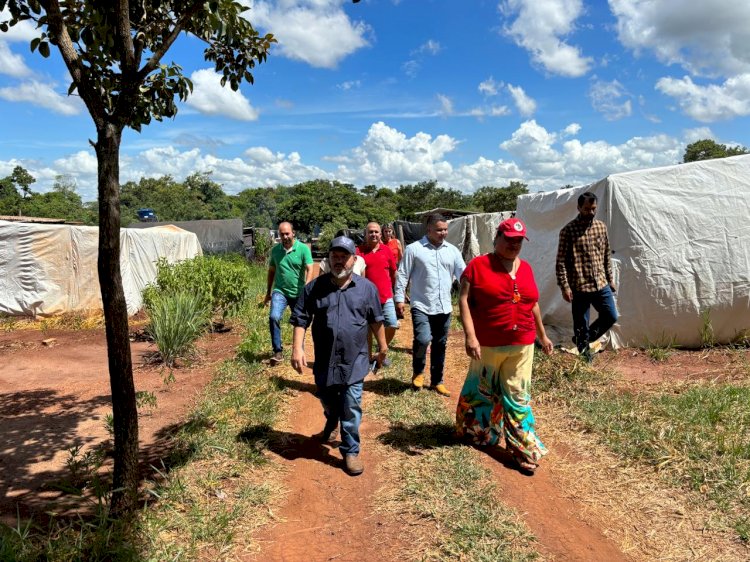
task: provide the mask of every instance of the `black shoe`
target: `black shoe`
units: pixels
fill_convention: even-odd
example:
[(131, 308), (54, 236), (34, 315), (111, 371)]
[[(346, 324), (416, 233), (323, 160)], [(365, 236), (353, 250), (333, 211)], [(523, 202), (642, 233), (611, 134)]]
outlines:
[(277, 365), (283, 362), (283, 355), (281, 351), (274, 353), (270, 360), (270, 364), (273, 366)]
[(323, 443), (332, 443), (339, 439), (339, 427), (335, 425), (332, 429), (324, 428), (324, 430), (315, 436), (317, 439)]

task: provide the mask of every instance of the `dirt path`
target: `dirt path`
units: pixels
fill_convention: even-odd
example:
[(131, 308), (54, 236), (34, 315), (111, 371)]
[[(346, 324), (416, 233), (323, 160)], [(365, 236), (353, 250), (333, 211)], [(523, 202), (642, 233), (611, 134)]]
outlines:
[[(105, 426), (105, 416), (112, 411), (104, 329), (86, 330), (24, 330), (0, 334), (0, 521), (15, 524), (18, 508), (22, 517), (52, 508), (65, 496), (51, 485), (71, 476), (65, 465), (72, 447), (80, 446), (82, 453), (109, 439)], [(212, 377), (218, 361), (233, 354), (239, 339), (237, 333), (208, 334), (197, 345), (204, 350), (202, 360), (192, 367), (174, 370), (175, 381), (167, 385), (163, 381), (165, 373), (158, 367), (143, 365), (143, 356), (155, 349), (151, 343), (131, 342), (136, 390), (152, 392), (156, 398), (156, 407), (143, 409), (139, 421), (142, 464), (154, 463), (165, 450), (171, 429), (182, 421), (197, 395)]]
[[(371, 509), (370, 502), (380, 485), (378, 467), (381, 461), (370, 444), (388, 429), (367, 417), (367, 405), (374, 397), (365, 386), (363, 423), (361, 428), (363, 457), (366, 467), (365, 473), (353, 479), (341, 470), (341, 459), (337, 450), (317, 443), (309, 437), (321, 430), (324, 420), (320, 404), (313, 394), (312, 374), (300, 378), (286, 365), (279, 368), (280, 379), (300, 393), (290, 419), (291, 429), (270, 446), (290, 472), (285, 485), (292, 491), (280, 512), (281, 522), (261, 537), (261, 551), (256, 560), (292, 561), (309, 560), (376, 561), (400, 559), (399, 526)], [(538, 538), (541, 551), (548, 559), (578, 561), (613, 561), (628, 560), (615, 543), (603, 535), (602, 531), (587, 524), (580, 516), (578, 504), (558, 487), (548, 471), (542, 468), (531, 478), (487, 455), (482, 455), (483, 462), (496, 476), (504, 501), (519, 512), (528, 526)], [(446, 401), (446, 408), (453, 410), (469, 363), (463, 350), (463, 333), (454, 331), (450, 336), (446, 370), (446, 381), (454, 395)], [(407, 318), (394, 343), (397, 347), (410, 347), (412, 335), (411, 324)], [(568, 451), (556, 443), (549, 443), (552, 452), (545, 461), (553, 463)], [(551, 420), (539, 420), (541, 428)]]
[[(287, 387), (296, 389), (299, 393), (290, 420), (290, 431), (277, 431), (269, 445), (281, 464), (289, 471), (285, 484), (290, 491), (287, 500), (280, 513), (281, 522), (258, 538), (262, 550), (254, 559), (287, 562), (336, 560), (343, 562), (397, 560), (400, 549), (399, 527), (383, 514), (373, 512), (371, 502), (381, 484), (379, 468), (381, 461), (373, 446), (374, 439), (386, 429), (367, 416), (367, 405), (373, 398), (366, 385), (363, 400), (364, 415), (360, 430), (361, 436), (361, 453), (365, 466), (364, 474), (356, 477), (349, 476), (342, 470), (343, 462), (336, 446), (323, 445), (311, 437), (323, 429), (324, 417), (320, 402), (313, 394), (315, 389), (311, 371), (307, 370), (303, 376), (299, 376), (287, 364), (277, 367), (279, 379)], [(313, 346), (308, 340), (307, 350), (309, 354)]]
[[(568, 453), (566, 446), (544, 439), (544, 426), (554, 420), (537, 419), (540, 435), (551, 451), (533, 477), (522, 474), (504, 460), (487, 455), (481, 455), (483, 462), (494, 474), (506, 505), (518, 511), (529, 528), (537, 538), (541, 551), (546, 557), (555, 560), (610, 562), (628, 560), (615, 543), (604, 535), (600, 529), (593, 527), (584, 521), (578, 503), (556, 484), (545, 464), (559, 462), (560, 458)], [(450, 334), (446, 356), (445, 380), (453, 395), (446, 401), (446, 408), (454, 412), (470, 360), (465, 353), (463, 331), (454, 331)], [(407, 320), (398, 334), (405, 343), (411, 338), (411, 325)]]

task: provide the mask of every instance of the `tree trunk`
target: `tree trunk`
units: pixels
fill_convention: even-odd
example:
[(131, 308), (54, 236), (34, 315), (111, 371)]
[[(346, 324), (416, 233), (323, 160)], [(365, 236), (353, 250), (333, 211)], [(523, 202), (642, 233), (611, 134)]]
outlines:
[(108, 359), (114, 423), (114, 459), (113, 492), (111, 502), (111, 514), (117, 517), (132, 511), (137, 506), (138, 474), (138, 421), (128, 328), (128, 317), (120, 267), (119, 153), (122, 127), (108, 123), (97, 130), (97, 142), (95, 146), (98, 164), (99, 224), (98, 255), (98, 272), (105, 319)]

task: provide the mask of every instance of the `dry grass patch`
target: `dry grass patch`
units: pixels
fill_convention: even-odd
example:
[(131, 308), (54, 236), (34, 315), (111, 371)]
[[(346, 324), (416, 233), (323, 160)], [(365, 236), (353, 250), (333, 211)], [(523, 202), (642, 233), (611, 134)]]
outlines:
[(457, 444), (453, 438), (453, 420), (441, 397), (431, 392), (416, 393), (408, 389), (409, 374), (404, 354), (395, 354), (393, 365), (386, 372), (389, 378), (378, 381), (382, 394), (372, 401), (366, 413), (387, 420), (391, 429), (379, 437), (382, 456), (389, 459), (381, 469), (384, 485), (379, 491), (375, 502), (378, 509), (401, 521), (410, 546), (404, 557), (409, 560), (522, 561), (538, 559), (535, 540), (516, 513), (504, 505), (491, 472), (481, 464), (476, 449)]
[(737, 560), (750, 558), (750, 550), (742, 543), (748, 503), (747, 487), (750, 476), (748, 436), (750, 401), (743, 398), (746, 389), (728, 385), (673, 383), (647, 386), (625, 385), (612, 373), (600, 373), (568, 358), (558, 356), (538, 362), (535, 384), (545, 390), (537, 394), (536, 407), (539, 417), (554, 421), (545, 424), (545, 435), (554, 455), (568, 451), (546, 466), (580, 504), (591, 522), (600, 526), (621, 545), (622, 550), (636, 559), (684, 560)]

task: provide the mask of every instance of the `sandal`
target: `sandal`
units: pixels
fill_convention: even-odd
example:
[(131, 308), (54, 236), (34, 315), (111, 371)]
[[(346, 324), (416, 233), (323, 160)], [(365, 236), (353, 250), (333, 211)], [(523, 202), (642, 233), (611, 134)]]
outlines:
[(519, 455), (513, 455), (513, 459), (517, 467), (520, 471), (533, 474), (539, 465), (528, 460), (524, 457)]

